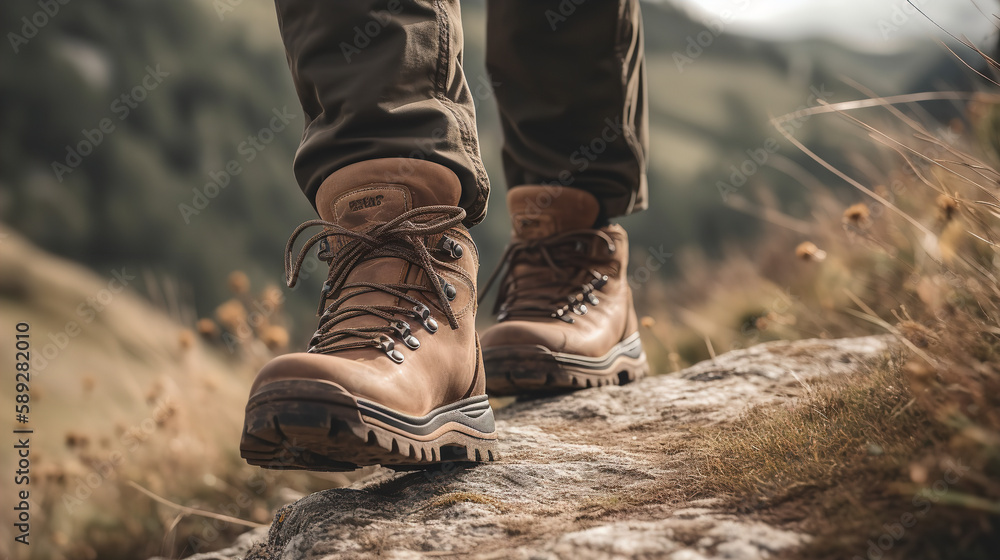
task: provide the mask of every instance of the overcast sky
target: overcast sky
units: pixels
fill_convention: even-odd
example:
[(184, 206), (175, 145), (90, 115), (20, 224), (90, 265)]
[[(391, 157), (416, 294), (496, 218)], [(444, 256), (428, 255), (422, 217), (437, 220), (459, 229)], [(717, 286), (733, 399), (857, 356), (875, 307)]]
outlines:
[[(879, 50), (896, 48), (900, 39), (925, 36), (944, 37), (933, 24), (917, 12), (904, 0), (670, 0), (675, 3), (687, 7), (699, 18), (719, 18), (727, 9), (732, 13), (726, 27), (727, 31), (773, 38), (796, 38), (812, 35), (828, 36), (855, 43), (860, 47)], [(979, 46), (989, 45), (987, 37), (996, 29), (990, 21), (994, 14), (1000, 14), (1000, 0), (912, 0), (914, 4), (939, 24), (958, 36), (965, 34)], [(984, 16), (977, 8), (976, 4), (991, 17)]]

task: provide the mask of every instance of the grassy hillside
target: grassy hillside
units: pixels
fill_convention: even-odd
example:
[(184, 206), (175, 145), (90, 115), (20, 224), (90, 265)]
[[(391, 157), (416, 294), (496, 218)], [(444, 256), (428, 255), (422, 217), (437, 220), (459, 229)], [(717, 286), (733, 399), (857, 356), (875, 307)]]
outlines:
[[(257, 523), (268, 522), (273, 509), (304, 492), (342, 485), (350, 479), (342, 475), (287, 474), (250, 467), (239, 458), (238, 444), (249, 383), (260, 364), (272, 355), (254, 334), (239, 338), (231, 353), (224, 342), (206, 343), (136, 294), (142, 280), (136, 269), (126, 266), (113, 268), (104, 278), (64, 259), (49, 256), (6, 228), (0, 233), (0, 331), (8, 338), (0, 347), (0, 361), (13, 365), (15, 323), (27, 322), (30, 346), (30, 424), (17, 424), (12, 414), (3, 420), (4, 428), (32, 428), (30, 450), (31, 546), (14, 544), (13, 509), (0, 511), (0, 557), (16, 559), (86, 559), (131, 560), (159, 555), (174, 557), (223, 547), (247, 526), (208, 519), (159, 504), (131, 485), (136, 484), (168, 500)], [(7, 474), (16, 471), (15, 453), (0, 453), (0, 466)], [(5, 504), (15, 488), (5, 479)], [(276, 307), (271, 322), (284, 312)]]
[[(280, 253), (289, 230), (312, 212), (294, 185), (289, 165), (302, 127), (270, 5), (243, 3), (219, 12), (215, 3), (186, 0), (153, 4), (131, 0), (104, 0), (66, 6), (18, 50), (0, 50), (0, 220), (49, 250), (102, 272), (125, 263), (159, 279), (149, 296), (189, 326), (226, 298), (224, 278), (234, 269), (244, 270), (256, 283), (280, 282)], [(637, 246), (672, 249), (694, 244), (716, 254), (731, 239), (750, 240), (760, 221), (727, 208), (717, 186), (753, 151), (778, 134), (766, 124), (768, 116), (786, 113), (809, 103), (814, 90), (829, 91), (834, 101), (857, 96), (839, 77), (847, 76), (884, 95), (908, 91), (936, 80), (959, 85), (958, 68), (935, 44), (920, 44), (893, 56), (872, 56), (826, 41), (771, 43), (726, 35), (716, 36), (691, 63), (678, 66), (675, 54), (688, 55), (689, 40), (709, 28), (666, 3), (645, 4), (651, 112), (651, 211), (626, 220)], [(786, 210), (805, 216), (801, 182), (766, 168), (750, 177), (739, 193), (752, 199), (776, 192)], [(493, 99), (488, 94), (478, 99), (482, 150), (498, 194), (504, 189), (499, 162), (500, 133)], [(463, 2), (467, 42), (466, 69), (472, 84), (483, 82), (484, 2)], [(488, 221), (474, 231), (488, 269), (509, 235), (502, 196), (494, 196)], [(833, 151), (834, 162), (850, 165), (841, 155), (851, 133), (831, 120), (820, 127), (806, 121), (796, 135), (802, 140)], [(263, 150), (247, 149), (247, 143), (285, 106), (294, 118)], [(288, 307), (295, 317), (310, 317), (317, 278), (289, 296)], [(31, 2), (0, 5), (0, 20), (14, 22), (38, 9)], [(208, 204), (196, 214), (182, 214), (177, 206), (200, 203)], [(313, 324), (293, 327), (293, 343), (298, 344)], [(810, 165), (782, 142), (779, 155)], [(241, 174), (225, 178), (226, 164), (235, 159)], [(152, 89), (142, 85), (151, 69), (158, 79)], [(657, 276), (677, 270), (670, 260)], [(97, 133), (104, 118), (110, 133)]]

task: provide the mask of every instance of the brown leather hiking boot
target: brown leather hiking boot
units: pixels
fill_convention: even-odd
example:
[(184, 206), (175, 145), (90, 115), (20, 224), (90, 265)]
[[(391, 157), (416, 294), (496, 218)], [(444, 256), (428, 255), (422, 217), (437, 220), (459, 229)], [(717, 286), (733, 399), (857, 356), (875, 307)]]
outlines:
[[(297, 227), (286, 247), (285, 263), (288, 286), (294, 286), (304, 258), (313, 245), (320, 244), (319, 256), (331, 266), (320, 304), (320, 322), (306, 352), (278, 356), (263, 367), (251, 387), (240, 454), (251, 464), (277, 469), (352, 470), (363, 465), (416, 466), (445, 461), (488, 461), (497, 458), (494, 416), (485, 393), (485, 377), (475, 325), (478, 252), (462, 222), (466, 212), (457, 206), (461, 191), (458, 178), (449, 169), (431, 162), (407, 159), (379, 159), (349, 165), (328, 177), (317, 191), (316, 205), (322, 220), (312, 220)], [(307, 241), (292, 263), (293, 241), (311, 225), (325, 228)]]
[(594, 229), (599, 211), (598, 200), (584, 190), (561, 187), (519, 186), (508, 191), (508, 202), (514, 230), (513, 237), (485, 291), (501, 271), (506, 268), (494, 310), (499, 323), (482, 334), (488, 391), (495, 396), (578, 389), (631, 382), (648, 373), (648, 364), (639, 339), (638, 324), (627, 279), (628, 242), (625, 230), (616, 224)]

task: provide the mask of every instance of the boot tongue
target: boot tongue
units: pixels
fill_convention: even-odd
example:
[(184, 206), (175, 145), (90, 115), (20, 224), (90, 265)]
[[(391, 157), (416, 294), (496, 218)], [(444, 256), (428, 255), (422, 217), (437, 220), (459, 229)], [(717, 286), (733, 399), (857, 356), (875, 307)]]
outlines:
[[(543, 239), (571, 231), (594, 229), (600, 209), (597, 199), (589, 193), (580, 189), (552, 186), (519, 186), (508, 190), (507, 200), (514, 232), (513, 241), (530, 241)], [(563, 288), (553, 292), (552, 280), (555, 276), (549, 265), (537, 255), (522, 255), (518, 262), (513, 263), (509, 274), (518, 279), (517, 305), (536, 306), (540, 308), (551, 306), (554, 297), (561, 297)], [(572, 278), (564, 288), (576, 287), (576, 278)]]
[(456, 175), (450, 170), (440, 165), (426, 161), (397, 158), (387, 158), (356, 163), (339, 170), (328, 177), (319, 188), (316, 195), (316, 208), (321, 218), (352, 230), (365, 229), (376, 223), (386, 222), (413, 208), (434, 205), (458, 206), (461, 195), (461, 185)]
[[(395, 218), (414, 208), (435, 205), (458, 206), (461, 194), (461, 185), (456, 175), (450, 170), (438, 164), (421, 160), (388, 158), (357, 163), (341, 169), (329, 176), (318, 189), (316, 196), (316, 208), (322, 219), (355, 231), (364, 231)], [(394, 257), (383, 257), (362, 261), (348, 273), (346, 283), (369, 282), (390, 284), (407, 283), (426, 284), (428, 281), (422, 270), (403, 259)], [(366, 305), (399, 305), (398, 297), (379, 291), (352, 296), (345, 304), (349, 306)], [(364, 315), (340, 322), (336, 328), (386, 325), (385, 320), (371, 315)], [(353, 239), (341, 234), (328, 237), (332, 252), (337, 251)], [(330, 295), (331, 300), (341, 297), (345, 292)]]
[(515, 236), (523, 240), (544, 238), (569, 231), (594, 228), (600, 209), (597, 199), (592, 195), (584, 190), (555, 186), (528, 186), (517, 186), (508, 191), (507, 200)]

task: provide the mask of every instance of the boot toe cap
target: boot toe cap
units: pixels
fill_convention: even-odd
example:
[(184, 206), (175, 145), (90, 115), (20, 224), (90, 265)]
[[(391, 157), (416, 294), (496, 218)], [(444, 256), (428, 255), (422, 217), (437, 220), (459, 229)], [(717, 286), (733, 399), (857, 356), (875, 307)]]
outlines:
[(282, 355), (271, 360), (259, 371), (251, 387), (250, 393), (251, 397), (264, 389), (270, 384), (283, 381), (302, 381), (302, 398), (307, 398), (315, 383), (336, 385), (355, 398), (371, 401), (409, 415), (420, 416), (439, 406), (453, 402), (450, 394), (464, 390), (447, 384), (429, 382), (426, 375), (414, 375), (414, 371), (427, 370), (426, 364), (420, 365), (411, 363), (397, 364), (386, 357), (365, 358), (305, 353), (300, 352)]
[(513, 320), (500, 323), (490, 328), (481, 335), (481, 341), (484, 348), (492, 348), (508, 346), (541, 346), (553, 352), (561, 352), (566, 348), (567, 338), (563, 329), (553, 328), (550, 322), (538, 322)]

